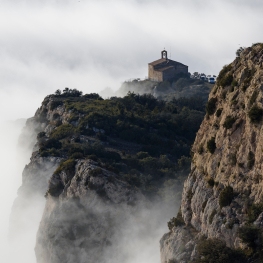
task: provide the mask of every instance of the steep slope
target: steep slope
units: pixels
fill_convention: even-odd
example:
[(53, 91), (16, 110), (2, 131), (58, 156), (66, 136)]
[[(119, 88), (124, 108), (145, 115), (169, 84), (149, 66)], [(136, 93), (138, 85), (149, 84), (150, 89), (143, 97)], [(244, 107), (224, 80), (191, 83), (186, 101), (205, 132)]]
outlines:
[[(131, 92), (123, 98), (113, 98), (104, 100), (97, 94), (88, 94), (81, 96), (80, 91), (65, 89), (62, 95), (58, 90), (56, 95), (47, 96), (33, 118), (29, 120), (21, 140), (30, 144), (34, 149), (30, 162), (25, 168), (23, 174), (23, 182), (13, 207), (10, 227), (13, 238), (19, 246), (29, 231), (34, 236), (40, 221), (35, 250), (38, 263), (75, 262), (132, 262), (152, 257), (152, 262), (159, 262), (158, 241), (167, 221), (177, 209), (184, 179), (189, 167), (188, 153), (196, 132), (204, 115), (204, 107), (198, 98), (174, 100), (170, 102), (160, 101), (150, 95), (137, 95)], [(145, 249), (144, 253), (135, 253), (137, 244)], [(16, 238), (21, 231), (21, 239)], [(176, 195), (177, 201), (173, 201)]]
[[(36, 255), (39, 262), (47, 263), (50, 262), (109, 262), (109, 260), (115, 260), (120, 261), (125, 259), (125, 251), (117, 251), (120, 244), (116, 242), (121, 233), (123, 222), (132, 221), (130, 217), (139, 209), (138, 202), (143, 203), (144, 197), (138, 190), (127, 183), (117, 179), (115, 174), (103, 169), (99, 168), (97, 163), (91, 160), (77, 161), (74, 173), (68, 178), (69, 174), (63, 171), (60, 173), (52, 176), (49, 185), (47, 201), (38, 233), (36, 249)], [(55, 196), (59, 195), (59, 199)]]
[[(173, 262), (253, 262), (261, 262), (262, 250), (263, 202), (262, 196), (263, 182), (262, 174), (263, 146), (262, 124), (263, 106), (263, 44), (256, 44), (246, 49), (230, 64), (224, 67), (220, 73), (216, 84), (210, 94), (207, 106), (207, 114), (201, 125), (192, 148), (193, 155), (191, 168), (191, 172), (184, 184), (181, 207), (177, 217), (172, 219), (169, 223), (170, 232), (164, 235), (161, 242), (162, 263)], [(241, 252), (236, 250), (241, 248)]]

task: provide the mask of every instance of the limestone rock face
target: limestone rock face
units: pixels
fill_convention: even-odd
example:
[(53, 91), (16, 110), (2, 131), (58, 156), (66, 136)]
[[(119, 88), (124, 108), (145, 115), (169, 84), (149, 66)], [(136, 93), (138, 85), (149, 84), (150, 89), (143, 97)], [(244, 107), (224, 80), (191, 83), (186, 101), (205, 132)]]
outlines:
[[(118, 180), (115, 174), (100, 168), (97, 163), (91, 160), (79, 160), (76, 165), (73, 173), (69, 176), (63, 171), (57, 176), (52, 176), (49, 184), (49, 188), (56, 188), (60, 193), (57, 197), (53, 190), (52, 195), (48, 195), (46, 204), (37, 237), (36, 250), (37, 261), (41, 263), (72, 262), (110, 262), (112, 256), (118, 262), (124, 259), (125, 254), (118, 249), (116, 241), (122, 228), (123, 222), (129, 220), (133, 213), (138, 207), (133, 206), (144, 199), (142, 194), (125, 182)], [(62, 188), (58, 187), (60, 181)]]
[(180, 262), (188, 262), (194, 258), (197, 240), (202, 236), (210, 238), (217, 238), (224, 241), (229, 248), (241, 248), (242, 244), (238, 234), (238, 229), (245, 224), (255, 224), (262, 228), (262, 214), (256, 214), (256, 218), (251, 218), (249, 210), (252, 205), (256, 205), (262, 202), (263, 175), (263, 128), (262, 124), (263, 94), (263, 49), (260, 43), (244, 50), (239, 57), (221, 71), (216, 84), (210, 94), (207, 109), (207, 113), (196, 136), (195, 142), (192, 149), (193, 155), (190, 175), (185, 182), (182, 197), (181, 210), (184, 226), (174, 226), (169, 233), (165, 234), (161, 241), (161, 263), (166, 263), (173, 260)]
[[(65, 150), (65, 157), (53, 157), (52, 154), (46, 156), (43, 152), (39, 151), (41, 144), (48, 140), (50, 134), (61, 124), (69, 124), (76, 126), (76, 120), (70, 121), (71, 112), (65, 108), (64, 104), (55, 100), (53, 96), (47, 96), (37, 111), (34, 117), (29, 119), (20, 138), (20, 144), (33, 151), (29, 164), (24, 167), (22, 184), (18, 191), (18, 196), (13, 205), (10, 222), (10, 235), (14, 242), (14, 248), (19, 246), (23, 240), (28, 240), (28, 232), (35, 247), (36, 258), (38, 263), (59, 263), (64, 262), (73, 263), (116, 262), (123, 262), (131, 252), (121, 242), (120, 237), (128, 237), (132, 227), (127, 230), (128, 224), (132, 225), (138, 220), (136, 216), (138, 211), (145, 211), (147, 204), (144, 196), (137, 188), (122, 180), (114, 173), (102, 168), (102, 164), (88, 159), (74, 159), (73, 169), (56, 169), (69, 157)], [(84, 134), (79, 137), (80, 143), (90, 143)], [(70, 143), (75, 138), (69, 138), (66, 143)]]

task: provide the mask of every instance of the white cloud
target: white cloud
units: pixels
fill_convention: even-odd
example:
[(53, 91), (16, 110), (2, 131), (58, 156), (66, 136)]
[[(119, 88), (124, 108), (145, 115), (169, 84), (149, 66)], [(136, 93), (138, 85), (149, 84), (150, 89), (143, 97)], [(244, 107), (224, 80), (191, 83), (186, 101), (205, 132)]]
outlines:
[[(22, 0), (10, 2), (2, 1), (0, 15), (0, 92), (5, 101), (12, 98), (2, 91), (14, 92), (12, 99), (18, 94), (20, 100), (13, 109), (18, 111), (9, 117), (23, 117), (32, 115), (44, 96), (64, 87), (77, 88), (87, 92), (96, 92), (108, 87), (115, 89), (119, 88), (121, 82), (127, 79), (138, 77), (143, 78), (147, 75), (147, 63), (158, 58), (161, 50), (164, 46), (172, 55), (172, 59), (177, 60), (189, 66), (189, 70), (217, 74), (224, 64), (231, 62), (234, 58), (236, 49), (240, 46), (248, 46), (263, 39), (261, 15), (263, 10), (262, 1), (221, 1), (165, 0), (161, 1), (137, 0), (122, 1), (118, 0), (97, 0), (39, 1)], [(27, 103), (29, 93), (36, 103), (23, 107), (23, 103)]]

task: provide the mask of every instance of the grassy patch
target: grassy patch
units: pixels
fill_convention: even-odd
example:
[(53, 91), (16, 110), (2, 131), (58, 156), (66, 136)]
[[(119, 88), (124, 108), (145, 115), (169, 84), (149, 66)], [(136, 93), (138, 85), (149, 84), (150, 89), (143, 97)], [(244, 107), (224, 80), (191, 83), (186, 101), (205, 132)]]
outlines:
[(51, 138), (58, 140), (60, 140), (67, 137), (72, 136), (75, 132), (75, 127), (69, 124), (65, 124), (61, 125), (57, 128), (51, 133)]
[(231, 85), (232, 81), (233, 81), (233, 77), (231, 73), (229, 72), (232, 70), (232, 66), (230, 63), (228, 66), (224, 66), (222, 70), (220, 72), (217, 78), (217, 84), (223, 87)]

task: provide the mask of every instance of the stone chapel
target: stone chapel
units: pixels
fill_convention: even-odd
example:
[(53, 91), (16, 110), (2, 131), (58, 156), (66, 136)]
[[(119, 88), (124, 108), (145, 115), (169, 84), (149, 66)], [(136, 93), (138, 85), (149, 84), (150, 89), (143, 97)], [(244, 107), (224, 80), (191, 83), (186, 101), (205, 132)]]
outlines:
[(176, 74), (181, 73), (188, 73), (188, 66), (185, 65), (179, 62), (168, 59), (167, 52), (168, 51), (164, 50), (162, 51), (161, 52), (161, 58), (148, 64), (148, 78), (151, 80), (160, 82), (162, 81), (169, 80), (175, 77)]

